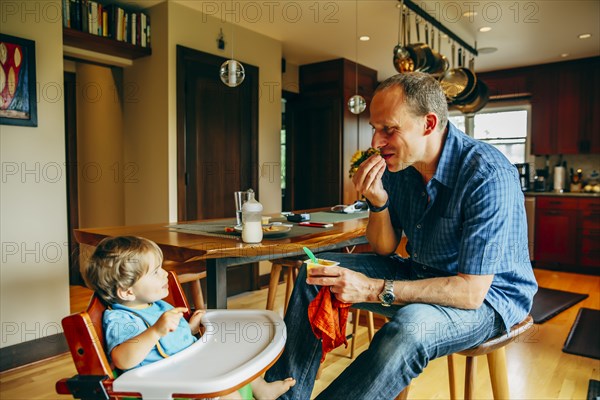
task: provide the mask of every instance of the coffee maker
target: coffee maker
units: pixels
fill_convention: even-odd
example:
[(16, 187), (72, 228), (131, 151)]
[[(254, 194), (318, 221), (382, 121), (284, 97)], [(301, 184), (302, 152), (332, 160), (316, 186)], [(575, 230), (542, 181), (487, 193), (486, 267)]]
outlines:
[(528, 163), (517, 163), (515, 165), (518, 171), (521, 190), (524, 192), (529, 191), (530, 185), (530, 171), (529, 167), (530, 167)]

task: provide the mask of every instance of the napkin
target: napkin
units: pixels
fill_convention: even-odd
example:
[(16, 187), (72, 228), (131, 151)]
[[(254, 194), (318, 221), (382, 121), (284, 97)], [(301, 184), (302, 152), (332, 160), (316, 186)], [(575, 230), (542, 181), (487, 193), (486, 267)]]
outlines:
[(308, 310), (308, 318), (315, 336), (322, 341), (322, 354), (321, 363), (323, 362), (327, 353), (343, 344), (347, 347), (346, 332), (346, 325), (349, 311), (350, 303), (345, 303), (340, 301), (330, 292), (329, 287), (322, 287), (317, 295), (309, 305)]

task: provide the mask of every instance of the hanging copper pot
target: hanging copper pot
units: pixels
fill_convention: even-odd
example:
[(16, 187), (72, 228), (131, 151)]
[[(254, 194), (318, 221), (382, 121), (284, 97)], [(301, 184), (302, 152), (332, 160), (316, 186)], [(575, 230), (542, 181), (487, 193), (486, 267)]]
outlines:
[[(467, 98), (472, 92), (477, 81), (475, 74), (470, 69), (462, 67), (463, 59), (462, 49), (458, 49), (459, 67), (450, 69), (440, 80), (441, 85), (449, 103), (459, 102)], [(452, 48), (452, 56), (453, 60), (452, 64), (454, 67), (454, 54), (455, 46), (453, 43)]]

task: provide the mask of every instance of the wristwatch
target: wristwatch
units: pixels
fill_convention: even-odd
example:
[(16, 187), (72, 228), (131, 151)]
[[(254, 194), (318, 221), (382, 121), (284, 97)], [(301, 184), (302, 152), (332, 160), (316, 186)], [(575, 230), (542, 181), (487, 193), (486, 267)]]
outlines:
[(384, 283), (384, 287), (382, 291), (378, 296), (381, 302), (381, 306), (388, 307), (394, 303), (395, 299), (395, 295), (393, 289), (393, 281), (391, 280), (385, 280)]

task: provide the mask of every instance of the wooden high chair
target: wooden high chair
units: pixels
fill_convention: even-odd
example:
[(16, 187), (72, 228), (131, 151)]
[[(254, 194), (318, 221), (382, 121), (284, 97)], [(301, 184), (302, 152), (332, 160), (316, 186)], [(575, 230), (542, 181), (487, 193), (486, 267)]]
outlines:
[[(102, 315), (107, 306), (94, 294), (86, 311), (67, 316), (61, 322), (78, 374), (71, 379), (62, 379), (56, 383), (57, 394), (72, 394), (74, 398), (89, 399), (116, 399), (124, 396), (157, 399), (170, 399), (174, 397), (195, 398), (211, 398), (228, 394), (246, 385), (262, 374), (280, 357), (285, 344), (285, 323), (276, 313), (264, 310), (209, 310), (201, 320), (206, 332), (198, 341), (185, 350), (157, 362), (130, 370), (117, 377), (113, 365), (109, 361), (106, 353), (102, 325)], [(169, 274), (169, 295), (165, 300), (175, 307), (190, 308), (175, 274), (172, 270)], [(191, 314), (187, 312), (183, 316), (188, 320)]]

